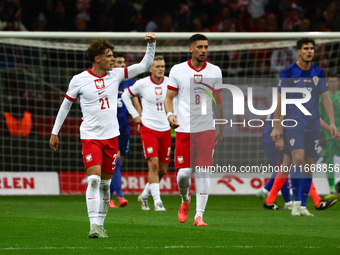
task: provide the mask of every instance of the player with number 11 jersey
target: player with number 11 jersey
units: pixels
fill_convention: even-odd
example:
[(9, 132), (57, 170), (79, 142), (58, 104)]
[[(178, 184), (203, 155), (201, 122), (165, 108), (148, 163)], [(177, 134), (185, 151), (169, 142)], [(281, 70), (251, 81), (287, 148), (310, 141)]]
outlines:
[[(169, 79), (164, 76), (165, 68), (165, 62), (163, 56), (155, 56), (153, 64), (150, 70), (151, 76), (138, 80), (134, 85), (130, 87), (123, 93), (122, 98), (130, 114), (133, 118), (135, 123), (143, 125), (140, 128), (141, 138), (144, 154), (148, 164), (149, 171), (148, 178), (148, 182), (143, 192), (137, 199), (141, 202), (142, 210), (149, 210), (148, 201), (148, 196), (150, 193), (154, 199), (154, 211), (166, 211), (160, 197), (160, 192), (159, 183), (161, 179), (165, 174), (170, 161), (171, 145), (171, 136), (170, 127), (164, 109), (164, 101), (166, 96)], [(132, 104), (131, 97), (140, 96), (141, 100), (142, 110), (140, 119), (140, 114)]]
[[(143, 107), (141, 119), (142, 125), (154, 130), (159, 131), (166, 131), (170, 129), (164, 110), (164, 101), (167, 91), (168, 77), (164, 76), (160, 84), (155, 83), (151, 75), (147, 77), (139, 80), (132, 86), (127, 89), (131, 97), (140, 96), (141, 99), (142, 109)], [(135, 108), (130, 108), (129, 106), (128, 110), (130, 111), (132, 118), (139, 116), (139, 114)], [(125, 101), (123, 97), (124, 103)]]

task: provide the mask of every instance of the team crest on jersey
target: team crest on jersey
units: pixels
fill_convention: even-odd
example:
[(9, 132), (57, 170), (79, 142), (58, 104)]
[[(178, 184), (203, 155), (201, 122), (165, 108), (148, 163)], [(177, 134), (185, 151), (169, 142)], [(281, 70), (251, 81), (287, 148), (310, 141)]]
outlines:
[(149, 154), (153, 153), (153, 147), (149, 147), (148, 146), (147, 151)]
[(86, 158), (86, 162), (91, 162), (92, 160), (92, 154), (88, 154), (84, 157)]
[(203, 76), (201, 75), (194, 75), (194, 82), (195, 84), (199, 84), (203, 82)]
[(177, 159), (178, 163), (183, 163), (184, 161), (184, 160), (183, 156), (178, 156)]
[(291, 139), (290, 142), (291, 146), (294, 146), (295, 142), (295, 139)]
[(96, 79), (98, 80), (94, 80), (95, 85), (97, 89), (101, 89), (105, 88), (104, 80), (102, 79)]
[(319, 81), (319, 77), (315, 76), (312, 78), (315, 86), (317, 86), (317, 85)]
[(158, 87), (155, 87), (155, 95), (162, 95), (162, 88)]

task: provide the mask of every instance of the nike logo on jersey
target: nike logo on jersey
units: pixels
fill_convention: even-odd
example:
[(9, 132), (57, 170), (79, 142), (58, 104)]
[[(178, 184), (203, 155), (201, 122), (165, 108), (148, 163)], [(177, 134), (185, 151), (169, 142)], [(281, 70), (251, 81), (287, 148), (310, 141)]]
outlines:
[(106, 91), (100, 91), (102, 92), (98, 92), (98, 95), (100, 95)]
[(298, 80), (294, 80), (294, 83), (297, 83), (301, 80), (299, 78)]
[(96, 199), (96, 197), (90, 197), (92, 198), (88, 198), (88, 200)]

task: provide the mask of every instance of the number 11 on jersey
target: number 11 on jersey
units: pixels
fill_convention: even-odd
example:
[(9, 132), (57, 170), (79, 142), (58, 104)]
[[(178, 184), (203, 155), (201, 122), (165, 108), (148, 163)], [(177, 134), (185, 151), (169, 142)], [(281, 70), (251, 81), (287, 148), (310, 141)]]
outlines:
[(163, 105), (160, 101), (160, 103), (156, 103), (157, 109), (157, 111), (163, 111)]

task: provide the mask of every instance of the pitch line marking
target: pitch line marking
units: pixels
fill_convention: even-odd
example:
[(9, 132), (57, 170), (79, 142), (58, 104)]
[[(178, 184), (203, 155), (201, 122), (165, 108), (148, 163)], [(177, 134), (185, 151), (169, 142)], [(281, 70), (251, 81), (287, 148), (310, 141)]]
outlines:
[[(127, 246), (119, 247), (95, 247), (97, 248), (91, 247), (31, 247), (8, 247), (0, 248), (0, 251), (15, 250), (61, 250), (65, 249), (74, 250), (80, 249), (78, 250), (87, 250), (85, 249), (94, 250), (103, 250), (136, 249), (196, 249), (206, 248), (211, 249), (215, 248), (219, 249), (236, 248), (246, 249), (259, 248), (275, 248), (275, 249), (279, 248), (283, 249), (284, 248), (289, 248), (289, 249), (293, 248), (316, 249), (320, 249), (324, 247), (320, 246), (302, 246), (304, 247), (296, 246), (283, 246), (285, 245), (279, 246), (281, 245), (273, 246), (246, 246), (248, 245), (243, 246), (239, 245), (233, 246), (185, 246), (178, 245), (180, 246), (170, 245), (172, 246), (155, 247), (149, 246), (151, 247), (137, 247), (139, 246), (131, 247), (125, 247)], [(334, 247), (326, 246), (329, 248), (333, 248), (340, 249), (340, 246), (332, 246)]]

